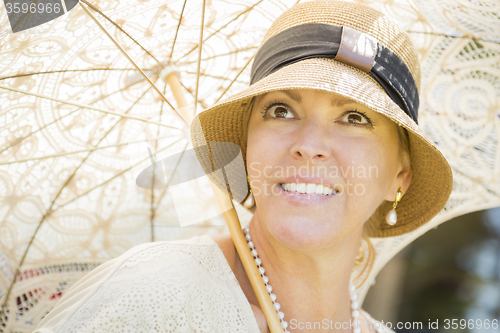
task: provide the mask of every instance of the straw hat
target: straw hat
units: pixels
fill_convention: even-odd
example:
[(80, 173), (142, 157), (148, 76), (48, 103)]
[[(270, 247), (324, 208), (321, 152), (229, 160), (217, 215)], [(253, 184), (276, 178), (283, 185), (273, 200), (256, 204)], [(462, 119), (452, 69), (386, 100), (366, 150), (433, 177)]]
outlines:
[[(413, 231), (429, 221), (442, 210), (452, 191), (453, 180), (451, 168), (445, 158), (430, 139), (417, 125), (418, 95), (420, 88), (420, 70), (417, 54), (407, 34), (395, 23), (376, 10), (356, 3), (327, 0), (317, 0), (298, 4), (284, 13), (275, 21), (266, 34), (253, 63), (251, 85), (246, 89), (218, 103), (197, 115), (190, 129), (194, 146), (207, 142), (229, 142), (237, 144), (241, 149), (243, 160), (246, 156), (247, 124), (252, 106), (253, 97), (272, 91), (303, 88), (320, 90), (343, 95), (386, 116), (408, 131), (412, 172), (411, 185), (397, 206), (397, 224), (390, 226), (385, 220), (385, 215), (390, 209), (391, 202), (384, 202), (365, 225), (370, 237), (390, 237)], [(244, 194), (249, 187), (247, 182)]]

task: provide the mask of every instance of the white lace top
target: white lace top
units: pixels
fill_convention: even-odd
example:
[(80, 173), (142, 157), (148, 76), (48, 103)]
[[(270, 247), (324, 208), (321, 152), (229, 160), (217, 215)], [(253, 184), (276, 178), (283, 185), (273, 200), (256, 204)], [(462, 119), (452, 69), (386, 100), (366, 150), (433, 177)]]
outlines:
[[(228, 263), (221, 249), (209, 236), (200, 236), (184, 240), (165, 242), (144, 243), (131, 249), (119, 257), (102, 264), (84, 277), (65, 293), (57, 305), (41, 322), (33, 333), (112, 332), (164, 332), (235, 333), (239, 332), (252, 333), (259, 333), (258, 325), (250, 305)], [(393, 331), (381, 328), (378, 333), (393, 333)], [(376, 321), (363, 311), (367, 319)]]

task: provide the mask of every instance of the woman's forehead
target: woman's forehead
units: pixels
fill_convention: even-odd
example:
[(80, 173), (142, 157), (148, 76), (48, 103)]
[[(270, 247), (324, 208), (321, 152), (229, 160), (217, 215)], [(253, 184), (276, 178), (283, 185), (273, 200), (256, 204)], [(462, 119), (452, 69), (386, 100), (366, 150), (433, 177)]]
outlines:
[(358, 102), (348, 97), (330, 92), (320, 90), (310, 89), (287, 89), (285, 90), (277, 90), (265, 93), (256, 97), (257, 101), (278, 95), (285, 95), (300, 104), (303, 103), (303, 100), (311, 97), (318, 98), (330, 98), (332, 106), (342, 106), (348, 104), (359, 104)]

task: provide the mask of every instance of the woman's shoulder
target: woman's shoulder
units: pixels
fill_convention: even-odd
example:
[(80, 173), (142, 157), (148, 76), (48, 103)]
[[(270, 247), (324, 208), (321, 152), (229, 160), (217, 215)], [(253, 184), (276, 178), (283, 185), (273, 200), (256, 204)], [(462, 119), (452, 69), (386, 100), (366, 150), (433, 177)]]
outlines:
[[(170, 267), (182, 266), (182, 271), (185, 272), (184, 268), (188, 266), (199, 266), (204, 272), (223, 279), (232, 279), (234, 276), (221, 249), (215, 241), (209, 235), (203, 235), (179, 240), (147, 243), (136, 246), (125, 253), (121, 256), (122, 266), (127, 267), (138, 265), (142, 267), (146, 266), (150, 263), (154, 263), (161, 259), (162, 263), (166, 261), (170, 262)], [(159, 267), (154, 264), (153, 268)]]
[(135, 246), (131, 248), (122, 254), (119, 258), (125, 259), (138, 254), (145, 251), (151, 252), (158, 251), (163, 251), (166, 249), (172, 249), (195, 248), (204, 248), (206, 249), (214, 246), (215, 244), (211, 237), (207, 235), (202, 235), (184, 239), (165, 241), (160, 241), (143, 243)]
[(391, 328), (387, 327), (387, 326), (383, 321), (379, 321), (375, 319), (368, 313), (364, 310), (363, 309), (359, 309), (362, 313), (365, 318), (365, 322), (361, 324), (365, 327), (370, 331), (380, 333), (396, 333)]
[[(148, 243), (142, 244), (130, 249), (119, 257), (101, 265), (70, 288), (53, 310), (42, 320), (36, 332), (86, 332), (95, 329), (99, 331), (112, 331), (115, 324), (136, 331), (150, 331), (155, 329), (151, 325), (160, 320), (163, 329), (174, 327), (181, 330), (187, 327), (199, 327), (201, 332), (231, 332), (243, 328), (253, 328), (252, 332), (256, 331), (252, 313), (228, 265), (224, 261), (224, 256), (213, 240), (208, 236), (200, 236), (182, 240)], [(226, 329), (219, 324), (239, 316), (241, 320), (230, 323)], [(194, 310), (199, 314), (196, 318), (186, 317), (185, 312)]]
[(186, 239), (152, 242), (140, 244), (130, 249), (114, 260), (125, 261), (129, 261), (133, 259), (149, 259), (159, 255), (167, 255), (174, 252), (182, 252), (194, 255), (195, 256), (201, 253), (210, 253), (217, 249), (216, 244), (209, 235), (201, 235), (201, 236), (197, 236)]

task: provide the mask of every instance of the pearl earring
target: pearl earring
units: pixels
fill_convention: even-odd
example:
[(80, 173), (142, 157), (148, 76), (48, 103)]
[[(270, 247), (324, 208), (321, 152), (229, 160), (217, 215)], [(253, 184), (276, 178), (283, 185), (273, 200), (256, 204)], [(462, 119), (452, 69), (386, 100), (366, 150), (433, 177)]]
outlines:
[(254, 198), (252, 193), (251, 192), (247, 199), (244, 203), (244, 207), (248, 209), (253, 207), (254, 203)]
[(394, 203), (393, 202), (393, 206), (392, 210), (390, 210), (386, 216), (386, 222), (390, 225), (395, 225), (397, 221), (396, 207), (399, 201), (401, 200), (402, 196), (402, 191), (401, 187), (399, 187), (396, 195), (396, 199)]
[[(247, 199), (243, 204), (245, 208), (249, 209), (253, 207), (255, 203), (254, 198), (251, 187), (249, 190), (250, 194)], [(250, 181), (248, 175), (247, 178), (248, 184), (250, 184)]]

